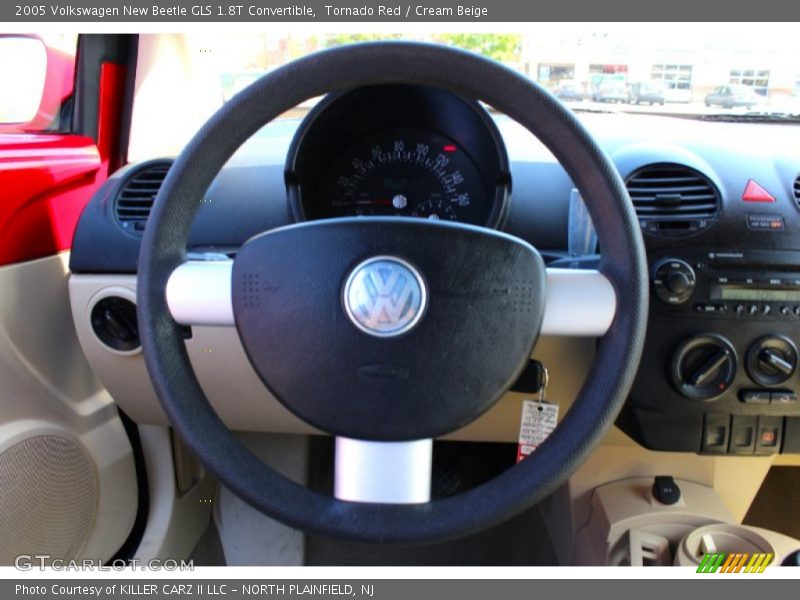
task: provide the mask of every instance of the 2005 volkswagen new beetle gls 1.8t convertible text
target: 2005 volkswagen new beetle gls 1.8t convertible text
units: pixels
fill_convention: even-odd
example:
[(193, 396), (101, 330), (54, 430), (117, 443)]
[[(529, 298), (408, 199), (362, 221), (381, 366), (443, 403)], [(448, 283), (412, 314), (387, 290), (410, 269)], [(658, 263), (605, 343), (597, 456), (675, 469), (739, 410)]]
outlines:
[[(800, 547), (800, 373), (800, 156), (798, 152), (800, 76), (796, 37), (777, 26), (767, 54), (714, 36), (635, 35), (603, 25), (562, 28), (531, 24), (519, 34), (421, 34), (415, 37), (327, 34), (0, 35), (0, 75), (6, 83), (0, 95), (0, 563), (25, 568), (19, 557), (44, 555), (46, 562), (80, 560), (190, 561), (202, 565), (698, 565), (712, 552), (760, 556), (759, 565), (797, 564)], [(606, 104), (590, 99), (600, 89), (659, 88), (660, 102)], [(746, 86), (758, 100), (755, 106), (709, 107), (703, 99), (719, 86)], [(584, 91), (582, 102), (566, 105), (552, 93), (565, 81)]]

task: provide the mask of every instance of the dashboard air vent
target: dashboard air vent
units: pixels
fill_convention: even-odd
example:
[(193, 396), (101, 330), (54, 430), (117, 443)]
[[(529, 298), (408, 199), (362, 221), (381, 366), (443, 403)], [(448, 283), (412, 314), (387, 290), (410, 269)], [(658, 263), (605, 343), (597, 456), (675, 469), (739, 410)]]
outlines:
[(129, 232), (140, 236), (143, 232), (155, 198), (171, 165), (171, 162), (159, 161), (145, 164), (135, 168), (127, 176), (118, 189), (113, 206), (116, 218), (120, 225)]
[(639, 169), (628, 178), (626, 184), (642, 229), (648, 233), (664, 236), (676, 236), (693, 234), (710, 226), (716, 218), (720, 208), (720, 195), (715, 185), (700, 172), (686, 166), (674, 164), (653, 164)]
[(800, 173), (794, 180), (793, 188), (793, 192), (794, 198), (798, 206), (800, 207)]

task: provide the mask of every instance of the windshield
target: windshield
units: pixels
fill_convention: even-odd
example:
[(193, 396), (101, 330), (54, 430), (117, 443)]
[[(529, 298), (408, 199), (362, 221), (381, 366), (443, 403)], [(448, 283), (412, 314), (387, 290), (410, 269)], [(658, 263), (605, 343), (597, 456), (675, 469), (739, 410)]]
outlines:
[[(473, 51), (501, 62), (542, 85), (576, 112), (620, 112), (690, 118), (724, 115), (731, 120), (754, 112), (764, 115), (800, 115), (800, 40), (790, 24), (759, 24), (760, 35), (753, 35), (752, 24), (730, 24), (723, 28), (710, 28), (704, 24), (603, 24), (524, 23), (518, 31), (498, 33), (347, 33), (319, 32), (210, 34), (200, 33), (142, 35), (137, 76), (137, 96), (134, 110), (131, 159), (179, 151), (189, 138), (216, 109), (263, 74), (301, 56), (333, 46), (382, 39), (410, 39), (448, 44)], [(308, 101), (284, 117), (301, 118), (316, 101)], [(146, 148), (156, 142), (160, 148)]]

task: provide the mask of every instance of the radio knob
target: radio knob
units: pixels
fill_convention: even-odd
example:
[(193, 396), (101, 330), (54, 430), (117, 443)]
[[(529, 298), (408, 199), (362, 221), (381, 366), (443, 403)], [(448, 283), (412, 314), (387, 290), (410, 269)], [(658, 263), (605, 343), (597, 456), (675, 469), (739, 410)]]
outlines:
[(665, 259), (657, 263), (653, 270), (653, 287), (657, 297), (667, 304), (676, 305), (684, 303), (690, 298), (695, 286), (695, 274), (691, 266), (683, 260), (677, 259)]
[(677, 271), (669, 273), (665, 282), (666, 288), (671, 292), (675, 294), (682, 294), (688, 290), (691, 286), (691, 284), (688, 278), (684, 273)]

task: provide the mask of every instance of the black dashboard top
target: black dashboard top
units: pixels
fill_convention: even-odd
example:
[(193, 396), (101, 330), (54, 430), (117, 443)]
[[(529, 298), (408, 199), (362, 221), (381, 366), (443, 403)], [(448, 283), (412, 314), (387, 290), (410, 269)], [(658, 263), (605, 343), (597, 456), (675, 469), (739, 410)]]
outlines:
[[(676, 239), (647, 234), (645, 240), (648, 248), (668, 248), (674, 245), (728, 246), (738, 244), (743, 237), (756, 238), (754, 244), (767, 249), (800, 249), (795, 181), (800, 171), (796, 126), (705, 122), (679, 118), (615, 114), (580, 114), (582, 120), (615, 163), (624, 179), (647, 165), (668, 164), (686, 166), (704, 175), (719, 192), (719, 215), (714, 225), (698, 234)], [(212, 184), (198, 213), (190, 238), (190, 250), (228, 253), (259, 232), (290, 223), (297, 218), (297, 207), (287, 190), (285, 164), (301, 119), (286, 119), (268, 125), (241, 147)], [(534, 137), (502, 114), (492, 116), (509, 156), (510, 190), (498, 227), (533, 244), (548, 256), (567, 249), (568, 203), (573, 184), (558, 163)], [(112, 176), (87, 205), (75, 235), (70, 267), (76, 273), (135, 273), (141, 231), (120, 225), (118, 198), (132, 178), (154, 166), (168, 164), (170, 159), (129, 165)], [(785, 223), (782, 230), (758, 230), (749, 226), (748, 214), (780, 215)], [(776, 198), (774, 203), (742, 202), (742, 194), (751, 178)], [(502, 153), (498, 172), (502, 183)]]

